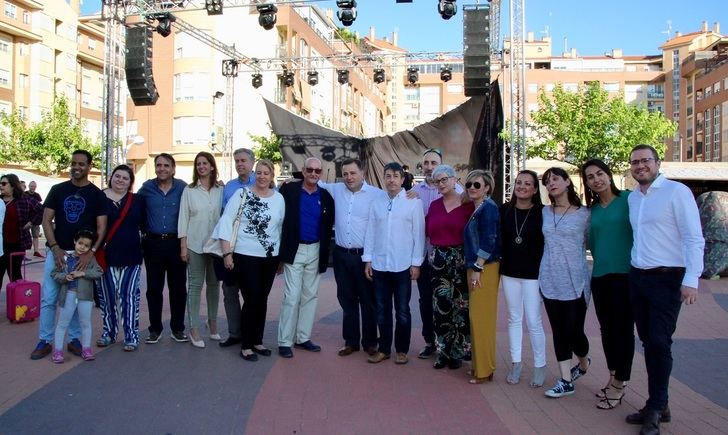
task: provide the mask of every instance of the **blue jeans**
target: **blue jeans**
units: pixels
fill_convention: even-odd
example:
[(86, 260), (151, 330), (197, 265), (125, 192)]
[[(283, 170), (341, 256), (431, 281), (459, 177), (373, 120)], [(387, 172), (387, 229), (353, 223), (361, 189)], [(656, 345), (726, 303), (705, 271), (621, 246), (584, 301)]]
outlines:
[[(55, 262), (53, 253), (51, 249), (47, 249), (46, 254), (46, 260), (44, 266), (42, 287), (39, 329), (39, 339), (48, 343), (54, 342), (56, 320), (57, 300), (61, 285), (52, 278), (51, 273), (55, 267)], [(68, 334), (69, 340), (77, 339), (81, 337), (81, 332), (77, 310), (71, 318), (68, 328)]]
[(411, 316), (409, 305), (411, 294), (411, 288), (410, 271), (407, 269), (401, 272), (387, 272), (373, 271), (373, 276), (377, 305), (377, 322), (379, 329), (379, 351), (386, 354), (390, 354), (392, 342), (392, 314), (393, 300), (396, 320), (394, 336), (395, 348), (396, 353), (405, 353), (409, 352), (411, 329)]

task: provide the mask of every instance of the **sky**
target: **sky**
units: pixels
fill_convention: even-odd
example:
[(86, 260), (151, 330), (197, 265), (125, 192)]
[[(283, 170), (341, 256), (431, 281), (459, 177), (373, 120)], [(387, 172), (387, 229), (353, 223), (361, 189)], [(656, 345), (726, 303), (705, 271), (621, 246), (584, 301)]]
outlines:
[[(728, 0), (701, 0), (695, 3), (685, 0), (612, 0), (607, 2), (591, 0), (525, 0), (526, 31), (532, 31), (537, 39), (548, 34), (552, 39), (554, 55), (575, 47), (580, 55), (600, 55), (619, 47), (625, 55), (660, 54), (659, 46), (668, 38), (666, 32), (670, 28), (672, 37), (678, 30), (684, 34), (700, 30), (703, 21), (707, 21), (710, 29), (717, 20), (721, 25), (721, 33), (728, 34)], [(443, 20), (437, 12), (437, 0), (415, 0), (411, 3), (398, 3), (394, 0), (358, 0), (358, 16), (351, 29), (365, 36), (369, 33), (369, 28), (374, 26), (377, 37), (391, 36), (393, 31), (398, 31), (399, 46), (413, 52), (462, 52), (462, 6), (476, 4), (476, 0), (456, 1), (459, 9), (457, 15), (449, 20)], [(509, 0), (501, 0), (501, 36), (506, 37), (509, 31), (508, 21)], [(82, 13), (94, 13), (100, 9), (101, 0), (83, 0)], [(335, 1), (306, 0), (306, 3), (336, 10)]]

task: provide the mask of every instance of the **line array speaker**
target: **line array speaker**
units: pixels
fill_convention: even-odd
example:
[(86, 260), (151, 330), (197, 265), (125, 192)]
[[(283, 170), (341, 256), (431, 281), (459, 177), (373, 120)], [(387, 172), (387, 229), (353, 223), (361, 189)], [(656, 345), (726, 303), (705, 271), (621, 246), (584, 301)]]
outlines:
[(152, 62), (152, 48), (153, 32), (152, 28), (145, 26), (127, 28), (126, 40), (126, 51), (125, 68), (127, 84), (130, 96), (136, 106), (154, 105), (157, 101), (159, 96), (153, 77)]
[(467, 96), (488, 95), (490, 88), (490, 53), (490, 12), (488, 7), (478, 7), (477, 9), (464, 9), (464, 26), (463, 30), (464, 40), (464, 94)]

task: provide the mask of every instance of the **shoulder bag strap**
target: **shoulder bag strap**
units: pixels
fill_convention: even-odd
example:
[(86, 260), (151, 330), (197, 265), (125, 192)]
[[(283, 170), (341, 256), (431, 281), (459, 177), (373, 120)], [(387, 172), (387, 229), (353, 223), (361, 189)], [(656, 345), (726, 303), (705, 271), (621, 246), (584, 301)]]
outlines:
[(128, 213), (134, 196), (132, 192), (129, 192), (129, 197), (122, 210), (119, 217), (107, 235), (104, 243), (104, 247), (112, 239)]

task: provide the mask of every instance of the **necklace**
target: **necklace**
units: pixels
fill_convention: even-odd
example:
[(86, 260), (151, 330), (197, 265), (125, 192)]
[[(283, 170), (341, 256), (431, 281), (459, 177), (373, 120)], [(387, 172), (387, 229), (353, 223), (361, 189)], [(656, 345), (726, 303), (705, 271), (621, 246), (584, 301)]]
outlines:
[(553, 214), (554, 228), (557, 228), (558, 224), (561, 222), (572, 206), (571, 204), (570, 204), (565, 211), (558, 220), (557, 222), (556, 218), (556, 214), (555, 207), (554, 208)]
[(516, 236), (514, 240), (516, 244), (521, 244), (523, 240), (521, 236), (522, 231), (533, 207), (530, 207), (524, 220), (519, 229), (517, 218), (517, 208), (514, 207), (514, 217), (516, 233)]

